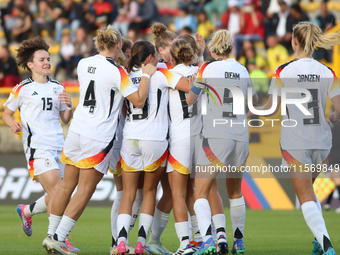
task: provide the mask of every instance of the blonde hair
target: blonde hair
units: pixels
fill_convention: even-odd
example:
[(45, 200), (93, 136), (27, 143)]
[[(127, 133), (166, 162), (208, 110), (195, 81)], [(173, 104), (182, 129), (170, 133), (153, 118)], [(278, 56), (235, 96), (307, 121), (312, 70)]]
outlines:
[(94, 41), (95, 45), (99, 52), (100, 51), (107, 51), (113, 49), (118, 43), (122, 43), (122, 38), (120, 32), (112, 26), (108, 24), (108, 26), (100, 30), (98, 30), (98, 33), (96, 37), (94, 37)]
[(155, 44), (157, 53), (159, 53), (159, 47), (164, 48), (170, 45), (172, 40), (176, 38), (177, 36), (174, 32), (170, 31), (168, 31), (166, 26), (164, 24), (157, 22), (151, 26), (151, 34), (152, 32), (155, 36), (154, 41), (155, 39)]
[(306, 22), (301, 22), (294, 26), (293, 31), (293, 37), (296, 38), (300, 45), (300, 47), (305, 53), (312, 54), (315, 49), (318, 48), (330, 49), (334, 46), (340, 43), (340, 30), (336, 33), (331, 33), (324, 36), (321, 28), (317, 25), (312, 23)]
[(183, 40), (179, 40), (172, 44), (172, 45), (170, 49), (170, 53), (176, 62), (176, 64), (180, 64), (182, 63), (186, 65), (187, 65), (191, 64), (194, 59), (194, 54), (191, 47), (189, 43)]
[(194, 57), (197, 58), (197, 55), (200, 49), (200, 47), (197, 42), (193, 36), (186, 34), (184, 34), (177, 37), (177, 38), (185, 41), (189, 43), (191, 47), (194, 52)]
[(210, 51), (214, 51), (217, 55), (225, 55), (230, 53), (232, 48), (232, 41), (230, 33), (226, 30), (221, 30), (214, 32), (211, 38), (211, 40), (209, 44), (208, 43), (208, 47)]

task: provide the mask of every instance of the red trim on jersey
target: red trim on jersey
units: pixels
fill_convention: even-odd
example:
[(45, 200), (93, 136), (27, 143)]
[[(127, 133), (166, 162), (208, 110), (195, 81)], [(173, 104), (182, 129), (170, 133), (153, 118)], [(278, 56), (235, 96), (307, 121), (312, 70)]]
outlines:
[(122, 91), (122, 92), (127, 89), (127, 88), (131, 86), (131, 82), (129, 78), (129, 76), (126, 72), (124, 68), (119, 66), (118, 69), (120, 73), (121, 77), (121, 82), (120, 91)]
[(168, 69), (169, 69), (173, 68), (172, 64), (170, 63), (172, 62), (167, 62), (165, 63)]
[(203, 73), (205, 69), (209, 63), (210, 62), (205, 62), (201, 67), (199, 70), (197, 77), (198, 78), (202, 78)]
[(169, 85), (171, 85), (173, 80), (175, 76), (176, 75), (167, 69), (165, 68), (158, 68), (157, 71), (159, 71), (165, 76), (167, 80)]
[(21, 84), (23, 85), (17, 85), (13, 88), (11, 92), (14, 96), (16, 98), (17, 98), (21, 89), (25, 84)]

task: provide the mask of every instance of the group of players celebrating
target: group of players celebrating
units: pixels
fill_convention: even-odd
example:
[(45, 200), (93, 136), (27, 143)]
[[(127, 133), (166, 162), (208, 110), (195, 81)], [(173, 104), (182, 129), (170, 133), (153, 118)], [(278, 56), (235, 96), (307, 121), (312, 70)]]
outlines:
[[(47, 211), (49, 218), (48, 233), (42, 244), (48, 253), (71, 254), (79, 250), (68, 242), (67, 237), (88, 203), (102, 177), (109, 169), (114, 175), (117, 193), (111, 212), (112, 243), (110, 255), (125, 255), (172, 254), (160, 243), (160, 237), (167, 224), (172, 208), (174, 216), (176, 232), (180, 242), (176, 255), (228, 254), (229, 248), (225, 230), (226, 222), (222, 201), (217, 188), (216, 173), (196, 172), (194, 179), (189, 175), (197, 168), (208, 166), (233, 166), (239, 169), (245, 165), (249, 152), (248, 126), (212, 125), (214, 119), (231, 118), (238, 122), (246, 121), (246, 115), (234, 115), (232, 109), (233, 93), (222, 85), (235, 86), (242, 91), (245, 105), (247, 95), (255, 103), (259, 101), (246, 68), (229, 57), (232, 50), (232, 39), (227, 29), (214, 32), (208, 46), (214, 61), (204, 63), (203, 56), (205, 42), (200, 35), (176, 35), (160, 23), (156, 23), (150, 28), (155, 37), (155, 46), (147, 41), (139, 41), (134, 44), (110, 26), (100, 30), (94, 40), (98, 54), (81, 60), (77, 67), (80, 93), (79, 104), (73, 114), (71, 98), (59, 82), (49, 78), (50, 66), (49, 47), (40, 36), (23, 42), (17, 51), (17, 64), (33, 73), (31, 77), (14, 87), (5, 105), (3, 120), (16, 135), (23, 129), (23, 145), (31, 178), (40, 182), (47, 194), (30, 205), (18, 205), (17, 211), (22, 221), (22, 228), (29, 237), (32, 233), (32, 216)], [(316, 47), (329, 49), (340, 42), (340, 33), (324, 35), (318, 25), (302, 22), (294, 26), (292, 44), (297, 59), (279, 66), (275, 71), (271, 82), (268, 103), (255, 109), (262, 110), (275, 109), (274, 114), (278, 111), (281, 100), (280, 89), (298, 86), (311, 92), (312, 100), (306, 104), (313, 114), (312, 122), (293, 104), (287, 105), (287, 114), (283, 118), (293, 118), (298, 122), (295, 128), (282, 128), (281, 134), (282, 164), (288, 166), (319, 164), (326, 162), (331, 148), (331, 131), (325, 116), (325, 107), (328, 94), (336, 110), (328, 117), (333, 124), (339, 123), (340, 115), (340, 91), (339, 82), (334, 72), (311, 57)], [(308, 170), (291, 173), (292, 182), (300, 203), (305, 220), (315, 238), (312, 255), (335, 255), (322, 215), (320, 203), (315, 195), (312, 185), (314, 176)], [(230, 202), (230, 215), (234, 237), (231, 254), (245, 254), (244, 240), (245, 202), (241, 192), (242, 171), (232, 176), (226, 175), (226, 186)], [(139, 213), (138, 241), (135, 247), (128, 243), (129, 233)], [(291, 81), (305, 74), (319, 75), (319, 82), (305, 80), (299, 83)], [(73, 117), (65, 142), (59, 117), (65, 124)], [(154, 204), (159, 181), (162, 185), (163, 195), (159, 202)], [(216, 106), (209, 96), (213, 92), (220, 99), (221, 105)], [(21, 123), (14, 122), (13, 115), (20, 108)], [(289, 99), (299, 99), (306, 95), (294, 93)], [(202, 102), (206, 103), (206, 113), (202, 115)], [(273, 98), (273, 89), (278, 89), (278, 98)], [(150, 240), (146, 242), (151, 228)]]

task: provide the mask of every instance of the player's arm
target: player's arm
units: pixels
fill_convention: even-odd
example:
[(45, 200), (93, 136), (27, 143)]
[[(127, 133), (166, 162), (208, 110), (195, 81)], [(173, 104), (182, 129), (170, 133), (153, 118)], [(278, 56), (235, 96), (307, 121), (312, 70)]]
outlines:
[(63, 92), (59, 94), (58, 98), (61, 103), (67, 106), (66, 110), (62, 111), (60, 111), (60, 117), (62, 121), (64, 124), (68, 124), (71, 119), (73, 115), (73, 111), (72, 102), (70, 97), (66, 92), (66, 90), (63, 90)]
[(333, 97), (332, 96), (331, 100), (333, 104), (333, 106), (335, 110), (330, 114), (329, 119), (332, 124), (335, 125), (339, 122), (340, 118), (340, 95), (338, 95)]
[(7, 126), (11, 128), (11, 131), (15, 134), (20, 134), (20, 132), (22, 129), (22, 124), (18, 122), (15, 122), (13, 117), (14, 113), (15, 112), (11, 110), (7, 107), (6, 107), (2, 118), (4, 122)]
[[(126, 97), (135, 107), (139, 108), (143, 108), (148, 95), (150, 78), (146, 77), (147, 76), (142, 76), (140, 84), (138, 90), (135, 92)], [(142, 65), (142, 70), (143, 74), (146, 74), (150, 76), (154, 74), (157, 69), (157, 67), (150, 64), (146, 64), (148, 65)]]
[[(270, 93), (269, 98), (266, 104), (262, 106), (254, 107), (257, 110), (268, 110), (272, 108), (273, 104), (273, 95), (271, 94)], [(277, 104), (274, 112), (265, 116), (271, 116), (275, 115), (278, 111), (280, 107), (281, 101), (281, 96), (278, 96), (277, 100)], [(253, 115), (255, 114), (250, 111), (247, 114), (247, 118), (249, 118)], [(253, 95), (253, 100), (254, 100), (254, 96)], [(255, 101), (252, 102), (256, 103), (255, 102)]]
[(190, 89), (190, 76), (189, 78), (183, 77), (178, 81), (178, 82), (175, 88), (176, 89), (184, 92), (189, 93)]
[(196, 75), (193, 75), (190, 80), (190, 84), (191, 88), (187, 96), (186, 101), (188, 105), (190, 105), (194, 104), (197, 100), (201, 92), (201, 89), (197, 88), (194, 84), (194, 82), (196, 79)]

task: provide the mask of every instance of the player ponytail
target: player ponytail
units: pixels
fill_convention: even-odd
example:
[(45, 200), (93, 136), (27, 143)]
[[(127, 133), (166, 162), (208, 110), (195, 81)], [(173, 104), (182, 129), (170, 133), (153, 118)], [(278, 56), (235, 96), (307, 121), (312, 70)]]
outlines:
[(186, 34), (184, 34), (177, 37), (177, 38), (181, 40), (183, 40), (189, 43), (192, 49), (194, 54), (194, 58), (196, 59), (197, 57), (198, 51), (199, 53), (200, 48), (197, 42), (193, 36)]
[(172, 40), (176, 38), (177, 36), (174, 32), (170, 31), (168, 31), (166, 26), (164, 24), (157, 22), (153, 24), (151, 28), (151, 34), (152, 32), (155, 36), (154, 41), (155, 39), (155, 45), (157, 53), (159, 53), (159, 48), (165, 48), (171, 44)]
[(308, 54), (312, 54), (315, 49), (318, 48), (330, 49), (334, 46), (340, 43), (340, 30), (336, 33), (332, 33), (324, 35), (320, 27), (314, 23), (306, 22), (301, 22), (294, 26), (293, 31), (293, 38), (296, 38), (300, 45), (300, 47), (304, 52)]
[(142, 63), (146, 60), (149, 55), (153, 55), (156, 53), (155, 48), (150, 42), (144, 41), (137, 41), (133, 46), (131, 50), (131, 58), (127, 61), (126, 66), (128, 74), (129, 73), (135, 69), (133, 68), (137, 68), (141, 67)]
[(108, 26), (98, 31), (98, 33), (96, 37), (94, 37), (94, 41), (95, 45), (99, 52), (104, 51), (109, 51), (115, 48), (118, 43), (122, 44), (122, 38), (120, 32), (112, 26), (108, 24)]
[(183, 63), (184, 65), (188, 65), (192, 63), (194, 59), (194, 54), (192, 49), (189, 43), (183, 40), (179, 40), (172, 44), (172, 45), (170, 49), (170, 53), (176, 62), (176, 64), (180, 64)]
[(230, 33), (226, 30), (220, 30), (218, 31), (217, 31), (212, 35), (210, 43), (209, 42), (208, 47), (211, 52), (214, 51), (215, 54), (220, 55), (229, 55), (232, 49), (232, 41)]
[(50, 46), (48, 45), (42, 37), (39, 36), (32, 39), (23, 41), (21, 45), (17, 50), (16, 48), (17, 54), (17, 65), (22, 68), (31, 71), (27, 64), (29, 62), (33, 62), (34, 53), (40, 50), (44, 50), (48, 52)]

